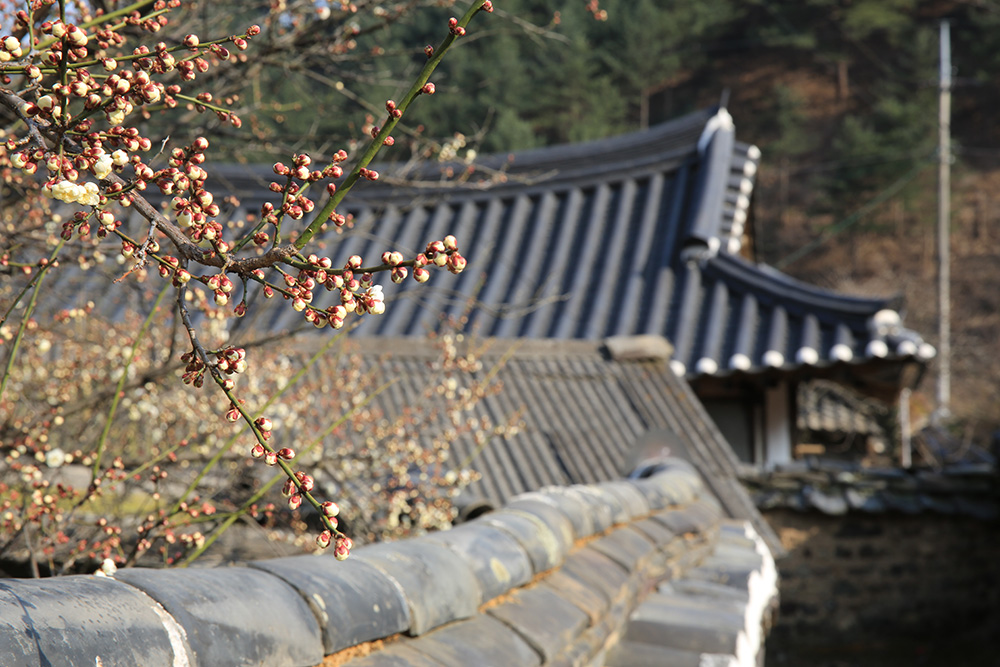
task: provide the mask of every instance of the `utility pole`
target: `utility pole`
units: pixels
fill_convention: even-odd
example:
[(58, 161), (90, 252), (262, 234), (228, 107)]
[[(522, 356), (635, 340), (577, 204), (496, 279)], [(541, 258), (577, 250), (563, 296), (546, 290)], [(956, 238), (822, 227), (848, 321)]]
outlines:
[(951, 351), (950, 320), (950, 171), (951, 159), (950, 136), (951, 96), (952, 82), (949, 23), (945, 19), (940, 26), (939, 124), (939, 138), (938, 157), (939, 161), (937, 230), (938, 234), (938, 266), (939, 326), (937, 404), (933, 420), (937, 426), (949, 416)]

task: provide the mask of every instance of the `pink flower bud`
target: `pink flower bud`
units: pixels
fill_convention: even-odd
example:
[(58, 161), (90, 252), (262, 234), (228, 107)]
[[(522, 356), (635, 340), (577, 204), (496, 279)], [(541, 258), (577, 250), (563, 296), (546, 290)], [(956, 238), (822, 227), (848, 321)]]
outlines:
[(321, 509), (323, 513), (326, 517), (332, 518), (339, 515), (340, 509), (338, 505), (333, 502), (328, 501), (321, 504)]
[(257, 459), (264, 457), (265, 453), (264, 447), (260, 443), (256, 443), (252, 448), (250, 454), (252, 458)]
[(455, 274), (461, 273), (467, 267), (467, 260), (458, 253), (456, 252), (448, 256), (448, 270)]
[(319, 548), (323, 549), (328, 548), (330, 544), (332, 539), (332, 533), (328, 530), (323, 530), (316, 538), (316, 543)]
[(302, 502), (302, 498), (301, 494), (294, 494), (288, 498), (288, 504), (289, 508), (293, 510), (297, 510), (301, 506)]
[(314, 487), (314, 478), (302, 471), (297, 471), (295, 475), (299, 482), (301, 489), (305, 492), (311, 491)]

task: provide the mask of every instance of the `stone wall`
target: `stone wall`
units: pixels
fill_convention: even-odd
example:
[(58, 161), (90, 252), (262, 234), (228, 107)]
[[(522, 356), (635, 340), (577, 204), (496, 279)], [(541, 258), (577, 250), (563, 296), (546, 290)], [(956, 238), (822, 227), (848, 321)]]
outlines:
[(931, 513), (909, 515), (896, 512), (875, 513), (849, 512), (839, 516), (777, 508), (763, 513), (778, 534), (789, 554), (778, 562), (782, 606), (770, 645), (780, 651), (794, 645), (856, 646), (862, 653), (866, 647), (912, 641), (925, 646), (939, 646), (963, 637), (976, 641), (990, 638), (1000, 618), (1000, 522)]

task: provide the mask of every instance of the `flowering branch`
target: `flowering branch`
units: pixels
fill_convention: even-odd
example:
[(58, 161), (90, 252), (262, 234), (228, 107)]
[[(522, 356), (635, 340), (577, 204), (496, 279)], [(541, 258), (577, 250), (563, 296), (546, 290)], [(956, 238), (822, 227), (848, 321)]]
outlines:
[[(49, 198), (75, 206), (76, 212), (62, 220), (34, 218), (57, 247), (14, 303), (31, 290), (31, 298), (10, 349), (0, 391), (2, 402), (18, 351), (39, 296), (43, 276), (68, 242), (95, 251), (106, 238), (119, 244), (124, 271), (115, 282), (144, 279), (150, 266), (166, 280), (149, 315), (133, 336), (92, 454), (81, 457), (91, 474), (90, 489), (84, 493), (41, 494), (38, 512), (26, 507), (22, 516), (41, 522), (44, 515), (64, 520), (82, 505), (100, 495), (101, 480), (152, 475), (154, 485), (159, 478), (158, 461), (171, 458), (182, 447), (180, 443), (136, 466), (129, 475), (120, 456), (104, 471), (112, 429), (124, 399), (128, 373), (153, 324), (157, 308), (171, 287), (176, 290), (175, 311), (191, 344), (184, 356), (183, 382), (200, 388), (207, 374), (227, 399), (226, 420), (246, 422), (255, 440), (250, 455), (282, 470), (288, 506), (295, 511), (305, 502), (319, 513), (323, 526), (316, 544), (333, 547), (337, 558), (347, 557), (352, 541), (338, 528), (337, 505), (315, 498), (313, 477), (293, 467), (298, 457), (290, 447), (271, 446), (272, 421), (260, 411), (250, 411), (236, 394), (236, 377), (249, 369), (245, 347), (206, 348), (190, 310), (197, 307), (211, 319), (220, 315), (241, 281), (244, 296), (231, 310), (238, 317), (247, 313), (247, 287), (255, 283), (265, 298), (280, 295), (314, 327), (342, 329), (352, 316), (379, 315), (385, 311), (383, 287), (375, 283), (376, 274), (388, 273), (392, 282), (427, 281), (433, 266), (458, 274), (467, 266), (454, 235), (429, 242), (424, 251), (409, 258), (389, 249), (374, 263), (354, 255), (341, 267), (308, 249), (328, 223), (343, 228), (350, 220), (335, 210), (359, 179), (378, 180), (370, 164), (382, 148), (393, 145), (392, 131), (417, 97), (436, 92), (429, 77), (478, 11), (492, 12), (491, 0), (475, 0), (462, 17), (448, 20), (448, 34), (437, 48), (426, 47), (427, 61), (400, 102), (386, 101), (386, 118), (344, 176), (348, 152), (339, 149), (321, 170), (306, 153), (293, 156), (291, 164), (275, 163), (276, 181), (268, 185), (276, 200), (263, 206), (251, 230), (233, 243), (225, 237), (221, 207), (206, 187), (208, 138), (198, 136), (185, 145), (164, 149), (166, 165), (162, 165), (143, 122), (156, 113), (184, 105), (239, 130), (242, 122), (228, 97), (186, 88), (225, 61), (236, 67), (261, 28), (253, 25), (241, 34), (202, 40), (198, 35), (124, 48), (135, 33), (157, 34), (181, 4), (178, 0), (143, 0), (102, 15), (78, 6), (78, 24), (70, 24), (65, 0), (32, 0), (17, 14), (9, 34), (0, 36), (0, 102), (22, 129), (8, 132), (0, 148), (5, 183), (24, 185), (26, 201), (33, 203)], [(188, 511), (188, 496), (222, 455), (217, 453), (158, 524), (168, 531), (172, 515)], [(339, 296), (339, 303), (323, 308), (313, 304), (313, 292), (321, 287)], [(322, 182), (329, 200), (319, 211), (307, 192)], [(108, 549), (123, 554), (119, 535), (102, 524)], [(146, 226), (131, 232), (121, 210), (133, 209)], [(151, 186), (169, 200), (162, 211), (143, 194)], [(31, 266), (10, 258), (11, 249), (3, 247), (0, 256), (4, 266)], [(38, 490), (48, 488), (27, 465), (25, 475)], [(57, 2), (59, 19), (42, 19)], [(45, 226), (62, 223), (57, 239)], [(0, 337), (4, 335), (11, 306), (0, 323)], [(193, 559), (212, 541), (195, 546)], [(354, 413), (349, 409), (331, 429)]]

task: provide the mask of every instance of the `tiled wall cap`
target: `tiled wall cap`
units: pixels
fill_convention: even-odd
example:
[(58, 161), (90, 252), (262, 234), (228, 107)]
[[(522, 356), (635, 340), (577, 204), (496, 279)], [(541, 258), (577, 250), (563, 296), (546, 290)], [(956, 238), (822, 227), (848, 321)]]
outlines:
[(612, 523), (617, 524), (627, 523), (631, 518), (627, 509), (617, 495), (615, 495), (596, 485), (582, 485), (578, 487), (581, 494), (595, 500), (597, 504), (610, 508), (611, 513)]
[(646, 499), (651, 511), (654, 511), (665, 508), (672, 504), (672, 497), (665, 488), (654, 479), (650, 478), (636, 479), (631, 481), (634, 486)]
[(584, 499), (580, 494), (563, 487), (548, 487), (540, 491), (524, 494), (516, 497), (538, 499), (557, 507), (569, 520), (572, 524), (575, 538), (580, 539), (592, 535), (595, 531), (595, 523), (594, 514), (591, 508), (591, 503)]
[[(593, 524), (593, 530), (592, 534), (602, 532), (610, 528), (615, 522), (614, 509), (604, 502), (601, 496), (585, 492), (589, 487), (585, 485), (573, 485), (568, 487), (563, 487), (561, 492), (577, 499), (588, 507)], [(555, 489), (550, 488), (545, 491), (550, 492)]]
[(664, 525), (650, 518), (645, 518), (632, 524), (633, 528), (639, 531), (652, 541), (658, 548), (661, 548), (670, 542), (677, 534)]
[(616, 597), (628, 580), (628, 575), (625, 569), (603, 554), (591, 548), (587, 547), (575, 552), (568, 557), (562, 567), (561, 572), (574, 578), (598, 592), (612, 604)]
[(616, 496), (624, 507), (628, 515), (630, 521), (648, 515), (650, 511), (650, 507), (648, 502), (644, 496), (638, 490), (632, 482), (623, 480), (599, 483), (598, 487)]
[(510, 600), (489, 609), (488, 613), (513, 629), (542, 656), (543, 663), (547, 663), (589, 624), (587, 615), (575, 605), (548, 589), (536, 587), (518, 592)]
[(349, 667), (441, 667), (440, 663), (432, 658), (416, 650), (409, 644), (394, 644), (363, 657), (349, 661)]
[(687, 508), (698, 520), (706, 524), (719, 525), (725, 514), (720, 505), (715, 498), (703, 494), (694, 502), (690, 504)]
[(750, 649), (749, 642), (743, 631), (743, 615), (720, 611), (708, 605), (700, 608), (691, 600), (673, 599), (665, 596), (653, 595), (637, 607), (630, 618), (624, 636), (627, 641), (656, 644), (670, 648), (705, 653), (726, 653), (738, 656), (745, 655)]
[(518, 496), (506, 505), (506, 509), (514, 511), (521, 511), (532, 515), (543, 521), (558, 538), (561, 544), (566, 545), (567, 552), (577, 537), (572, 523), (565, 513), (557, 506), (545, 500), (529, 498)]
[(175, 665), (179, 667), (192, 664), (192, 657), (182, 628), (147, 596), (136, 589), (111, 579), (89, 576), (76, 576), (36, 580), (0, 580), (0, 665), (22, 666), (77, 665), (93, 665), (99, 657), (105, 665)]
[(583, 611), (589, 618), (591, 624), (598, 623), (604, 616), (610, 605), (610, 599), (580, 579), (570, 576), (561, 570), (557, 570), (546, 577), (538, 584), (539, 588), (551, 590)]
[[(541, 663), (540, 655), (512, 629), (488, 615), (482, 614), (467, 620), (448, 625), (430, 634), (415, 640), (409, 644), (412, 650), (430, 658), (440, 667), (469, 667), (483, 665), (494, 667), (538, 667)], [(408, 665), (408, 662), (396, 662), (397, 666)]]
[(241, 665), (250, 662), (279, 665), (300, 665), (323, 659), (323, 644), (319, 625), (311, 609), (293, 588), (275, 576), (254, 568), (242, 567), (220, 568), (157, 569), (129, 568), (118, 570), (116, 579), (140, 589), (159, 603), (184, 628), (197, 665)]
[(479, 520), (490, 526), (503, 530), (513, 537), (527, 553), (535, 574), (549, 570), (561, 564), (568, 552), (569, 546), (541, 520), (533, 515), (518, 511), (508, 510), (500, 510), (483, 516)]
[(646, 480), (648, 484), (656, 487), (662, 495), (666, 506), (689, 504), (701, 493), (702, 485), (700, 478), (694, 473), (682, 470), (669, 470)]
[(590, 543), (591, 547), (612, 559), (630, 573), (638, 569), (643, 560), (651, 556), (656, 550), (656, 545), (639, 531), (627, 525)]
[(706, 516), (695, 511), (690, 506), (678, 509), (661, 511), (651, 517), (678, 535), (683, 535), (689, 533), (700, 533), (714, 526), (718, 522), (709, 520)]
[[(604, 663), (604, 667), (660, 667), (665, 664), (674, 667), (731, 667), (728, 664), (705, 663), (705, 654), (695, 651), (686, 651), (668, 648), (654, 644), (650, 644), (635, 642), (620, 642), (609, 651)], [(732, 661), (732, 667), (739, 667), (732, 656), (724, 656)]]
[(478, 580), (484, 602), (528, 583), (534, 574), (532, 564), (527, 553), (514, 537), (500, 528), (488, 525), (480, 520), (450, 529), (429, 534), (425, 539), (443, 544), (461, 556), (472, 570)]
[(401, 587), (410, 611), (410, 635), (419, 635), (446, 622), (473, 616), (482, 601), (482, 594), (477, 580), (468, 564), (456, 553), (442, 544), (424, 540), (408, 540), (404, 542), (374, 544), (355, 550), (351, 557), (374, 566), (389, 575)]
[(368, 641), (407, 631), (411, 624), (408, 605), (402, 591), (396, 582), (378, 568), (354, 558), (339, 562), (330, 555), (306, 555), (252, 562), (250, 566), (260, 568), (281, 578), (297, 590), (310, 605), (320, 624), (323, 633), (324, 649), (327, 654)]

